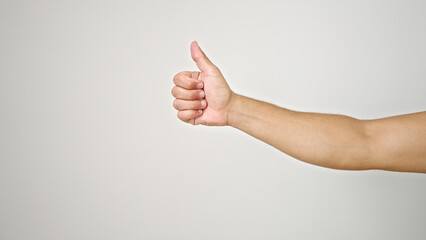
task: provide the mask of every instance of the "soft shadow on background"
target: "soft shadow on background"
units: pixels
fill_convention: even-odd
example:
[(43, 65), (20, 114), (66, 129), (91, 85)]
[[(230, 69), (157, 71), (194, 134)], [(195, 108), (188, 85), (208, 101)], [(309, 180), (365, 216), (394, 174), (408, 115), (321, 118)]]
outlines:
[(219, 66), (232, 89), (236, 92), (296, 110), (344, 114), (363, 119), (377, 118), (426, 110), (426, 18), (425, 1), (134, 1), (0, 1), (0, 239), (322, 239), (426, 239), (426, 175), (377, 171), (356, 172), (331, 170), (302, 163), (261, 142), (231, 128), (192, 126), (180, 122), (172, 105), (172, 77), (179, 71), (196, 69), (189, 55), (189, 42), (196, 40), (215, 64)]

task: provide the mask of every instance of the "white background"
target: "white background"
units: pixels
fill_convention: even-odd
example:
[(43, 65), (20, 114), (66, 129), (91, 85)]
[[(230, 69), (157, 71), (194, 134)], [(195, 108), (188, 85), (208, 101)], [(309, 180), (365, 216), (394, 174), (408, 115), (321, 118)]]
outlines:
[(196, 40), (215, 64), (219, 66), (233, 91), (294, 110), (343, 114), (362, 119), (378, 118), (426, 110), (426, 3), (422, 1), (210, 1), (10, 1), (0, 0), (0, 239), (7, 239), (252, 239), (426, 239), (426, 175), (377, 171), (356, 172), (331, 170), (300, 162), (257, 140), (229, 127), (190, 126), (179, 121), (172, 106), (172, 78), (179, 71), (196, 69), (189, 52), (190, 41)]

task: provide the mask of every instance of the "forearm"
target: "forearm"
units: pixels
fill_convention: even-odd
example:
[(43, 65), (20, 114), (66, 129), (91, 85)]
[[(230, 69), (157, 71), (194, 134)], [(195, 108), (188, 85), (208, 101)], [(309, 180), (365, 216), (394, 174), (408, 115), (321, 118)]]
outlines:
[(368, 139), (365, 134), (363, 121), (349, 117), (340, 115), (313, 113), (298, 112), (279, 107), (271, 104), (235, 94), (233, 97), (233, 102), (229, 114), (229, 125), (241, 130), (254, 137), (272, 146), (289, 155), (305, 162), (326, 167), (338, 169), (368, 169), (368, 165), (365, 161), (369, 155), (370, 149)]

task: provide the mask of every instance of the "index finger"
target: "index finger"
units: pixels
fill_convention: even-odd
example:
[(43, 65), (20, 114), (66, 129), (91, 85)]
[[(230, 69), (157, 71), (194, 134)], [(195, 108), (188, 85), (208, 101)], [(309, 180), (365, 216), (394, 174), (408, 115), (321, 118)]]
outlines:
[(173, 79), (173, 82), (178, 86), (189, 90), (196, 89), (202, 89), (203, 87), (203, 82), (193, 77), (195, 75), (194, 72), (190, 72), (186, 71), (188, 72), (181, 72), (175, 75)]
[(198, 78), (200, 74), (200, 72), (198, 71), (184, 71), (180, 72), (176, 75), (183, 75), (193, 78), (198, 79)]

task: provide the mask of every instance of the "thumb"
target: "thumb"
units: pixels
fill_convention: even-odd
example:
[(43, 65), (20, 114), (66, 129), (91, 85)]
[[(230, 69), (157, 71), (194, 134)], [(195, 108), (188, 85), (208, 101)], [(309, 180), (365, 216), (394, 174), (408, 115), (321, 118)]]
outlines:
[(197, 66), (201, 71), (206, 72), (213, 70), (215, 68), (216, 68), (214, 64), (210, 61), (201, 49), (196, 41), (193, 41), (190, 48), (191, 52), (192, 59), (193, 59)]

